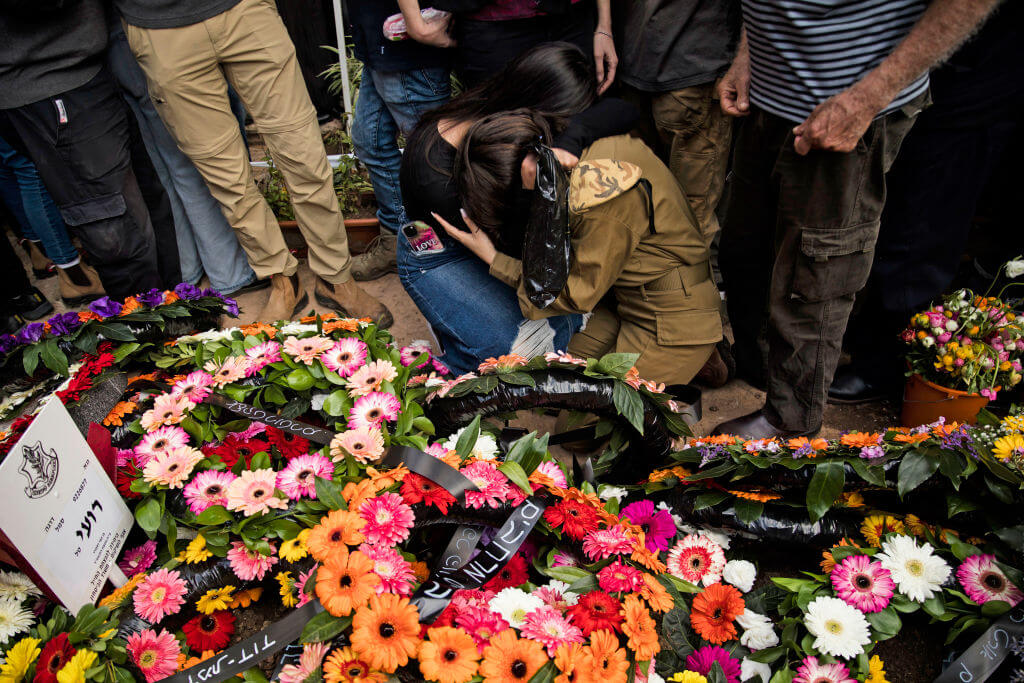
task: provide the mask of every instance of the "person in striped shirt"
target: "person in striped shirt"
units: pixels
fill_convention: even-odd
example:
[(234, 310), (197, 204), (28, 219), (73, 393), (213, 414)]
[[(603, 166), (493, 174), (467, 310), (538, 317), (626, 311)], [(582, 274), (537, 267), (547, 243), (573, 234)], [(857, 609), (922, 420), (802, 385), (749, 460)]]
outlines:
[(765, 0), (742, 0), (744, 27), (736, 57), (718, 87), (722, 110), (744, 120), (738, 132), (724, 212), (720, 263), (725, 284), (739, 376), (767, 389), (764, 408), (718, 425), (716, 431), (750, 438), (791, 437), (816, 433), (821, 426), (827, 391), (839, 359), (842, 339), (856, 293), (865, 285), (871, 267), (885, 196), (885, 176), (918, 112), (928, 104), (928, 70), (950, 55), (985, 19), (1000, 0)]

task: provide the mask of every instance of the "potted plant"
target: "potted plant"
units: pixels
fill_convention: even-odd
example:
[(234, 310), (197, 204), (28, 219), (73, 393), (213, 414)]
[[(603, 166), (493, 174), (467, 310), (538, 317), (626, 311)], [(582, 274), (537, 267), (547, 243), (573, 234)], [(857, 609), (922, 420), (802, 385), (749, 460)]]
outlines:
[[(901, 337), (907, 346), (908, 375), (902, 410), (902, 422), (906, 425), (927, 424), (943, 417), (950, 421), (973, 424), (978, 412), (1004, 388), (1016, 386), (1022, 379), (1022, 357), (1024, 353), (1024, 329), (1019, 314), (998, 296), (976, 295), (965, 288), (943, 297), (941, 303), (913, 316)], [(1007, 274), (1012, 276), (1010, 266), (1017, 262), (1011, 261), (1007, 266)]]

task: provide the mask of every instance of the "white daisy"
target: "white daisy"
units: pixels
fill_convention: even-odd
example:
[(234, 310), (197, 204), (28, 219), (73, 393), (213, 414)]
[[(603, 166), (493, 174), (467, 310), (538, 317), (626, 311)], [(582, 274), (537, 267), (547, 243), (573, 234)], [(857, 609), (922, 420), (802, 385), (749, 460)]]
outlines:
[(489, 603), (490, 610), (499, 614), (513, 627), (520, 628), (524, 625), (525, 617), (534, 610), (543, 607), (545, 603), (540, 598), (516, 588), (505, 588), (492, 598)]
[(874, 556), (890, 573), (900, 592), (913, 601), (924, 602), (938, 592), (951, 573), (951, 568), (944, 560), (933, 553), (933, 547), (926, 542), (919, 548), (914, 538), (904, 535), (892, 537), (882, 543), (882, 552)]
[(844, 659), (850, 659), (862, 653), (866, 644), (870, 643), (870, 628), (864, 614), (839, 598), (822, 596), (817, 598), (808, 605), (804, 623), (811, 635), (816, 636), (812, 646), (820, 652)]
[[(498, 446), (496, 440), (491, 434), (481, 431), (470, 455), (480, 460), (494, 460), (498, 451)], [(449, 437), (444, 444), (445, 448), (450, 450), (454, 450), (461, 435), (467, 427), (463, 427)]]
[(27, 630), (33, 625), (34, 621), (33, 615), (28, 610), (24, 610), (18, 602), (6, 599), (0, 599), (0, 642), (8, 641), (13, 636)]
[(29, 578), (23, 573), (14, 571), (10, 572), (6, 572), (0, 571), (0, 599), (7, 599), (18, 602), (24, 601), (27, 597), (41, 595), (41, 592)]

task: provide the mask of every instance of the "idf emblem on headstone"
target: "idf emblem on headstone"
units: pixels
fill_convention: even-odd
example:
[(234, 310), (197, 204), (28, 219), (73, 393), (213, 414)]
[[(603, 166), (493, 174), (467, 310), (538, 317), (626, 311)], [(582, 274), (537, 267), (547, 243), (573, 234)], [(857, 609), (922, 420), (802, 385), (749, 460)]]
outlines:
[(33, 499), (39, 498), (50, 492), (57, 480), (59, 471), (59, 459), (53, 449), (47, 450), (39, 440), (33, 446), (22, 445), (22, 463), (17, 470), (28, 479), (28, 486), (24, 489), (27, 496)]

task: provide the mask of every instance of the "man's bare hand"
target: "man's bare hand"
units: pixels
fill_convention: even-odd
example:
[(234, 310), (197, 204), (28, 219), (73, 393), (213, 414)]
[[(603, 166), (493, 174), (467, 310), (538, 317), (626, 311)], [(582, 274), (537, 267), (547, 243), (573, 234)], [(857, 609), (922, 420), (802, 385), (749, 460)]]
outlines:
[(412, 39), (424, 44), (442, 48), (447, 48), (455, 46), (456, 42), (449, 34), (449, 29), (454, 15), (449, 15), (443, 19), (431, 21), (426, 21), (418, 16), (411, 22), (407, 22), (407, 33)]
[(841, 152), (849, 152), (854, 150), (858, 142), (868, 129), (879, 109), (852, 87), (835, 95), (816, 107), (805, 121), (793, 129), (795, 150), (798, 154), (805, 155), (813, 149)]
[(716, 86), (722, 110), (728, 115), (736, 117), (746, 116), (749, 112), (749, 95), (750, 73), (749, 60), (738, 54), (732, 65)]

